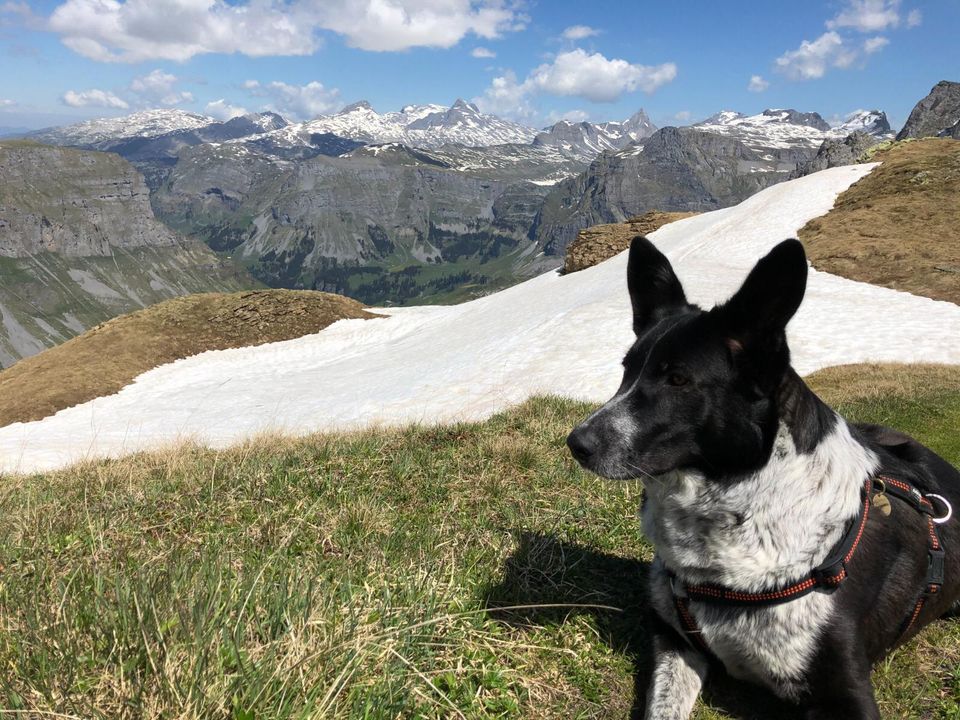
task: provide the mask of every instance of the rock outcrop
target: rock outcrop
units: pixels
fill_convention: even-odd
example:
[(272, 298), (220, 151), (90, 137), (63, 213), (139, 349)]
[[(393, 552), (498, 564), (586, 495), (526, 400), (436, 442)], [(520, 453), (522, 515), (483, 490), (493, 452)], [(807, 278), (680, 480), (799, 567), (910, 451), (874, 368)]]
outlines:
[(912, 138), (943, 136), (958, 138), (958, 126), (960, 126), (960, 82), (942, 81), (933, 87), (928, 95), (917, 103), (904, 126), (896, 136), (897, 140)]
[(854, 132), (845, 138), (825, 140), (814, 158), (806, 162), (799, 164), (795, 173), (790, 177), (801, 177), (822, 170), (834, 167), (859, 163), (867, 150), (881, 142), (877, 137), (863, 132)]
[(565, 274), (579, 271), (596, 265), (628, 249), (633, 238), (639, 235), (648, 235), (666, 224), (698, 214), (691, 212), (672, 212), (650, 211), (641, 215), (630, 218), (624, 223), (598, 225), (580, 231), (576, 239), (567, 247), (563, 270)]

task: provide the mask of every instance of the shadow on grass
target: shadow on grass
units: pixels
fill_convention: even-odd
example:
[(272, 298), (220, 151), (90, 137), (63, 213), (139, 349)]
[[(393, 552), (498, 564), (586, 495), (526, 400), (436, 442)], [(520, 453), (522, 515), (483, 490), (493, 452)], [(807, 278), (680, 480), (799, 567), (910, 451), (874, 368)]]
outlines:
[[(648, 631), (651, 610), (646, 597), (648, 562), (604, 553), (539, 533), (523, 532), (518, 535), (518, 549), (507, 559), (503, 581), (488, 592), (485, 601), (492, 617), (518, 627), (559, 625), (572, 615), (586, 613), (591, 615), (602, 638), (610, 647), (630, 658), (634, 668), (634, 695), (631, 718), (643, 718), (646, 693), (652, 669), (652, 646)], [(799, 720), (803, 714), (762, 689), (731, 679), (718, 667), (712, 667), (702, 697), (708, 705), (735, 718), (750, 720), (777, 718)], [(542, 605), (547, 607), (501, 610), (496, 608), (519, 605)]]

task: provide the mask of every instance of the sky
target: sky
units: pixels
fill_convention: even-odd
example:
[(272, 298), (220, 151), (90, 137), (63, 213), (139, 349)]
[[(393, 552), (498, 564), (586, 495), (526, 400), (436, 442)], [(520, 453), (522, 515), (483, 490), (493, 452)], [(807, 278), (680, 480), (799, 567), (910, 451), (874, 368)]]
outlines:
[(537, 127), (562, 119), (599, 121), (624, 119), (643, 107), (657, 126), (690, 124), (725, 109), (752, 114), (771, 107), (815, 111), (834, 123), (857, 109), (884, 109), (895, 129), (902, 125), (914, 104), (939, 80), (960, 80), (960, 0), (811, 0), (807, 2), (672, 2), (581, 0), (239, 0), (0, 0), (0, 128), (37, 128), (161, 107), (174, 107), (223, 119), (245, 112), (275, 110), (295, 121), (331, 113), (354, 101), (367, 100), (381, 113), (411, 104), (452, 104), (458, 97), (478, 104), (482, 110)]

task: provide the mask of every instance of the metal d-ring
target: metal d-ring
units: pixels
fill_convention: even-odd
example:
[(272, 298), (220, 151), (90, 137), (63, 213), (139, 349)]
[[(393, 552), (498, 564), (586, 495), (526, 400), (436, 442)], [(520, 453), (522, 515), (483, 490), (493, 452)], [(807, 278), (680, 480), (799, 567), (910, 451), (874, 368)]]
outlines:
[(944, 497), (937, 494), (929, 493), (924, 496), (929, 499), (938, 499), (946, 509), (946, 515), (940, 518), (931, 518), (935, 524), (943, 524), (950, 520), (953, 514), (953, 509), (951, 503)]

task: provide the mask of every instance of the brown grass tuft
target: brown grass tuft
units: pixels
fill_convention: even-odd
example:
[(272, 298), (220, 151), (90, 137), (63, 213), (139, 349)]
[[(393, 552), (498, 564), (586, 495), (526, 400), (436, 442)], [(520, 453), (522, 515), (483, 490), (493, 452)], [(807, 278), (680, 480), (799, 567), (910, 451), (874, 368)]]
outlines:
[(872, 159), (883, 161), (879, 167), (839, 195), (831, 212), (806, 224), (798, 233), (815, 268), (844, 277), (960, 304), (960, 145), (956, 140), (931, 138), (895, 144), (876, 153)]
[(284, 290), (264, 290), (235, 293), (209, 293), (176, 298), (108, 321), (56, 347), (22, 360), (0, 373), (0, 426), (41, 419), (69, 407), (116, 392), (144, 372), (159, 365), (207, 351), (251, 346), (291, 339), (318, 332), (339, 319), (378, 317), (365, 310), (362, 304), (349, 298), (321, 292)]

